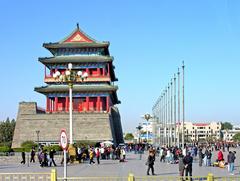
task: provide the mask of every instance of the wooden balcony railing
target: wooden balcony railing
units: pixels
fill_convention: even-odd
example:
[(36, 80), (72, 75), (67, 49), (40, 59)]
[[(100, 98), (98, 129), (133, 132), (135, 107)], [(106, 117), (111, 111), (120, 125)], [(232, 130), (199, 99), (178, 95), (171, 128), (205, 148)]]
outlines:
[[(84, 81), (87, 82), (110, 82), (111, 80), (109, 76), (105, 75), (106, 76), (90, 76)], [(46, 83), (54, 83), (59, 81), (51, 76), (45, 76), (44, 81)], [(81, 78), (77, 78), (77, 82), (81, 82)]]

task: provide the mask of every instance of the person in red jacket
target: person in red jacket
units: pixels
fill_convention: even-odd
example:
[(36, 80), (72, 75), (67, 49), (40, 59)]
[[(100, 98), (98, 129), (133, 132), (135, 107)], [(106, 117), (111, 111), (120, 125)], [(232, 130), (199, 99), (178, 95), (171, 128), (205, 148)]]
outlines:
[(223, 154), (221, 150), (219, 150), (217, 156), (218, 154), (218, 160), (219, 162), (225, 159), (223, 159)]
[(100, 164), (100, 160), (99, 162), (100, 159), (100, 156), (101, 154), (99, 149), (98, 147), (96, 153), (97, 163)]

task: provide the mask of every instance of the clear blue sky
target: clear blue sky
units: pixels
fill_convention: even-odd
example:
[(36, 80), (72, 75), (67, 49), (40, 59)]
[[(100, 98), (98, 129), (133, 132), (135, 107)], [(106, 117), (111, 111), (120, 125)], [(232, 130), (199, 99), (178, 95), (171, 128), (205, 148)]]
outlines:
[(39, 57), (50, 56), (49, 52), (42, 47), (42, 43), (59, 41), (73, 31), (78, 21), (83, 30), (93, 38), (100, 41), (111, 41), (110, 52), (115, 58), (116, 74), (119, 79), (117, 83), (119, 87), (118, 96), (122, 103), (119, 107), (121, 114), (124, 131), (133, 131), (141, 120), (140, 116), (146, 112), (150, 112), (153, 105), (163, 89), (176, 71), (182, 60), (185, 60), (186, 68), (186, 120), (197, 122), (208, 121), (230, 121), (234, 124), (240, 122), (240, 113), (239, 109), (240, 99), (240, 40), (240, 0), (217, 0), (181, 1), (177, 0), (153, 1), (126, 0), (118, 1), (99, 1), (95, 0), (89, 1), (59, 1), (55, 0), (49, 1), (20, 1), (2, 0), (0, 4), (0, 10), (1, 70), (1, 88), (0, 121), (8, 117), (16, 118), (19, 101), (37, 101), (38, 105), (45, 107), (45, 97), (33, 91), (34, 87), (43, 85), (44, 66), (37, 61)]

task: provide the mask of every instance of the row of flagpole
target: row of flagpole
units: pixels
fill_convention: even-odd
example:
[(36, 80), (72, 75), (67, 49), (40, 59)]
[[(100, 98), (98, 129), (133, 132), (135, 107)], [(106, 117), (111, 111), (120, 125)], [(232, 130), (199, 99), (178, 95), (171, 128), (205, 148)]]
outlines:
[[(170, 81), (165, 88), (161, 93), (161, 94), (154, 105), (152, 109), (154, 120), (155, 118), (158, 133), (155, 133), (155, 138), (158, 134), (158, 143), (161, 145), (176, 146), (180, 147), (181, 144), (184, 149), (185, 141), (185, 133), (184, 129), (185, 115), (184, 89), (184, 70), (185, 66), (183, 60), (182, 65), (182, 72), (178, 67), (177, 77), (175, 73), (173, 77)], [(182, 105), (180, 104), (182, 100)]]

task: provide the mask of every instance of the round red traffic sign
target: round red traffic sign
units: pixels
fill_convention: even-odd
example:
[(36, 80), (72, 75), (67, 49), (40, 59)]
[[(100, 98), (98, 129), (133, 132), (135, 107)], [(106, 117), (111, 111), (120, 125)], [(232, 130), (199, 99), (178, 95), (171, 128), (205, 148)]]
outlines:
[(66, 150), (68, 145), (68, 141), (66, 132), (63, 128), (63, 130), (61, 130), (60, 139), (60, 145), (64, 151), (65, 150)]

